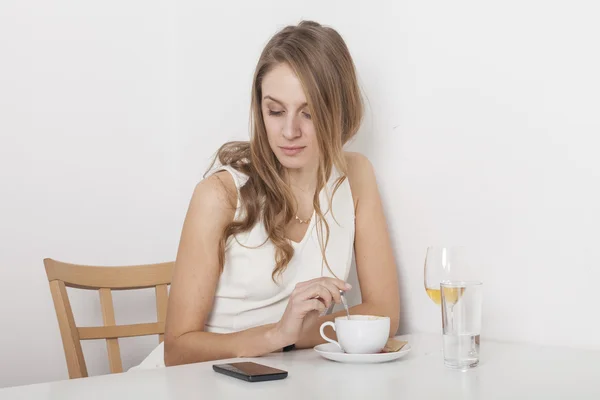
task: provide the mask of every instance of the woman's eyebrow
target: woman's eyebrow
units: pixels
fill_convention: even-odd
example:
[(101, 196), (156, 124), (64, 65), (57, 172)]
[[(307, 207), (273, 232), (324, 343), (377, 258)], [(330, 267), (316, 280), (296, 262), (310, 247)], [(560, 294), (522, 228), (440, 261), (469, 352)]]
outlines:
[[(283, 102), (277, 99), (276, 99), (269, 95), (265, 95), (263, 99), (264, 100), (268, 99), (273, 101), (283, 106), (285, 106)], [(299, 108), (303, 108), (307, 106), (309, 104), (306, 102), (302, 104), (301, 105)]]

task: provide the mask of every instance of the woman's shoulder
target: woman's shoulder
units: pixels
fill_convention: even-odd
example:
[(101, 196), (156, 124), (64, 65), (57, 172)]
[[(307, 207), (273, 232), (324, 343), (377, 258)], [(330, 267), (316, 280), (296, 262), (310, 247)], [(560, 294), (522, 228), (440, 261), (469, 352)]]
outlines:
[(226, 171), (218, 171), (205, 178), (196, 184), (191, 201), (191, 206), (197, 208), (203, 209), (212, 213), (219, 213), (214, 217), (222, 216), (226, 219), (232, 219), (237, 206), (237, 188), (234, 180), (231, 174)]
[(353, 169), (355, 171), (359, 169), (367, 167), (367, 168), (372, 169), (372, 165), (368, 158), (364, 155), (362, 153), (345, 151), (344, 154), (349, 169)]
[(373, 166), (369, 159), (363, 154), (356, 152), (345, 152), (344, 154), (347, 165), (347, 175), (351, 184), (360, 185), (375, 180), (375, 175)]
[(376, 179), (373, 166), (369, 159), (363, 154), (356, 152), (345, 152), (344, 154), (347, 165), (347, 176), (355, 203), (357, 205), (359, 198), (366, 192), (373, 189), (374, 185), (376, 186)]

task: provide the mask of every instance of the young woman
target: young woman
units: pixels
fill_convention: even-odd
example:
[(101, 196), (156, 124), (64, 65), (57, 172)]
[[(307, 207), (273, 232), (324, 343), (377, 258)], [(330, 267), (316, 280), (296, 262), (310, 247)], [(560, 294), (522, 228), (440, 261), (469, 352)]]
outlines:
[(314, 22), (305, 22), (284, 28), (271, 39), (260, 56), (253, 80), (251, 110), (252, 122), (250, 142), (227, 143), (218, 151), (217, 164), (195, 188), (184, 224), (170, 293), (164, 345), (157, 348), (140, 366), (173, 365), (228, 358), (258, 356), (283, 349), (312, 347), (325, 341), (319, 335), (320, 324), (338, 315), (325, 315), (332, 304), (340, 302), (340, 291), (352, 290), (346, 282), (354, 250), (363, 304), (351, 308), (351, 313), (391, 317), (390, 335), (397, 333), (399, 317), (399, 298), (397, 273), (373, 168), (364, 155), (344, 152), (344, 146), (359, 130), (363, 109), (353, 61), (341, 36), (334, 30)]

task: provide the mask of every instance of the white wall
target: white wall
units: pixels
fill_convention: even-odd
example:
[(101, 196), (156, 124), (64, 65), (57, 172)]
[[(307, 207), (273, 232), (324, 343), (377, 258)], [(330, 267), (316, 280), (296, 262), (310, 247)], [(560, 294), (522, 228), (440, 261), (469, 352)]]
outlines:
[[(439, 311), (424, 294), (422, 279), (424, 252), (429, 243), (463, 243), (480, 261), (485, 282), (485, 337), (600, 349), (600, 327), (594, 293), (600, 274), (594, 259), (600, 220), (600, 161), (595, 155), (600, 145), (597, 111), (600, 107), (600, 60), (595, 38), (600, 37), (600, 27), (594, 23), (600, 7), (591, 2), (506, 1), (502, 3), (423, 1), (364, 3), (306, 1), (294, 4), (265, 1), (206, 4), (189, 0), (169, 1), (40, 2), (34, 7), (6, 0), (0, 6), (0, 269), (4, 283), (0, 303), (11, 305), (0, 313), (0, 387), (67, 378), (61, 342), (41, 260), (44, 256), (75, 262), (112, 265), (173, 260), (189, 196), (216, 147), (227, 139), (244, 138), (247, 132), (250, 80), (261, 48), (278, 28), (308, 17), (338, 28), (353, 53), (370, 107), (361, 134), (351, 147), (368, 155), (376, 167), (395, 247), (401, 281), (403, 322), (401, 331), (439, 331)], [(116, 296), (117, 321), (125, 324), (152, 318), (152, 293)], [(78, 324), (101, 323), (98, 300), (77, 292), (73, 300)], [(136, 363), (155, 345), (155, 338), (123, 340), (125, 368)], [(83, 348), (91, 375), (108, 372), (104, 346), (100, 341)]]
[[(169, 79), (172, 75), (172, 15), (167, 2), (118, 1), (84, 2), (71, 1), (39, 2), (34, 6), (25, 2), (4, 0), (0, 4), (0, 268), (2, 280), (0, 322), (0, 386), (14, 385), (67, 378), (66, 366), (57, 323), (42, 262), (44, 256), (79, 263), (110, 265), (157, 262), (174, 259), (181, 221), (185, 212), (179, 189), (179, 150), (175, 129), (175, 91)], [(138, 296), (116, 293), (116, 322), (141, 322), (152, 317), (153, 299), (148, 292)], [(102, 324), (97, 294), (71, 292), (77, 322), (83, 324)], [(105, 346), (99, 341), (84, 346), (90, 374), (108, 372)], [(121, 344), (126, 365), (143, 356), (138, 351), (149, 351), (157, 342), (157, 338), (145, 338), (138, 341), (126, 340)]]

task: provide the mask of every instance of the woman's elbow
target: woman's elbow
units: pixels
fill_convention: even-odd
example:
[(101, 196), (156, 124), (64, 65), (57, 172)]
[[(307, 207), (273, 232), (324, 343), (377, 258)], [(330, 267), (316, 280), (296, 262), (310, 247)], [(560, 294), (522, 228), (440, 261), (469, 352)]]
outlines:
[(399, 327), (399, 313), (395, 313), (394, 315), (390, 315), (390, 337), (392, 337), (396, 335), (398, 331)]
[(391, 307), (386, 307), (386, 312), (383, 314), (390, 318), (390, 337), (392, 337), (396, 335), (398, 331), (399, 327), (400, 319), (400, 314), (399, 305), (395, 305)]
[(164, 364), (168, 367), (182, 364), (180, 355), (177, 349), (176, 338), (170, 338), (165, 335), (164, 344)]

